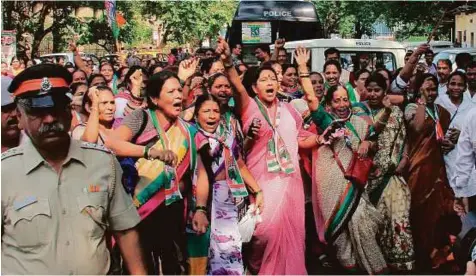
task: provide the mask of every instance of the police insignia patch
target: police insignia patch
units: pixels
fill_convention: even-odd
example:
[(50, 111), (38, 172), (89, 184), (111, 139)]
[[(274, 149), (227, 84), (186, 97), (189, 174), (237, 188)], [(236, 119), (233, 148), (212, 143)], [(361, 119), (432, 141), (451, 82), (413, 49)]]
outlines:
[(111, 153), (112, 153), (112, 151), (104, 146), (93, 143), (85, 142), (81, 142), (81, 147), (83, 148), (99, 150), (104, 152)]
[(23, 154), (23, 149), (18, 147), (16, 147), (4, 152), (1, 156), (1, 160), (3, 160), (10, 157)]
[(42, 93), (47, 93), (52, 89), (52, 85), (47, 77), (44, 77), (42, 80), (40, 91), (40, 95)]

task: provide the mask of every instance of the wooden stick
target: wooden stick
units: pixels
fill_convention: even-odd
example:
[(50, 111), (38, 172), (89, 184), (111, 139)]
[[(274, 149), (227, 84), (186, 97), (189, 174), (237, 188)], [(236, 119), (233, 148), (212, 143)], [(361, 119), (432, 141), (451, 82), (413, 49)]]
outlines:
[(448, 7), (446, 7), (442, 15), (438, 21), (437, 22), (429, 36), (427, 40), (427, 44), (429, 44), (433, 37), (436, 33), (436, 32), (444, 17), (447, 11)]

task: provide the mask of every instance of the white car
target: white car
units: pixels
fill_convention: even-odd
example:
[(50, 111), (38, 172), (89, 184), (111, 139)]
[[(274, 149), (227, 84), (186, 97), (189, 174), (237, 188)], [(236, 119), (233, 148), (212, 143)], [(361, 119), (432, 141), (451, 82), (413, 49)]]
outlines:
[(438, 60), (443, 59), (449, 59), (452, 63), (453, 70), (457, 69), (456, 68), (456, 64), (455, 59), (457, 54), (462, 53), (469, 53), (471, 56), (473, 61), (476, 61), (476, 48), (453, 48), (451, 49), (445, 50), (438, 53), (435, 57), (433, 61), (434, 64), (437, 64)]
[[(73, 54), (74, 53), (68, 52), (70, 53), (57, 53), (42, 55), (40, 58), (43, 64), (45, 60), (49, 59), (53, 59), (53, 62), (56, 63), (56, 58), (63, 57), (65, 61), (65, 63), (69, 62), (75, 65)], [(95, 64), (99, 64), (99, 60), (95, 55), (91, 54), (84, 53), (80, 53), (80, 56), (84, 59), (89, 60), (87, 59), (92, 59), (94, 63)]]

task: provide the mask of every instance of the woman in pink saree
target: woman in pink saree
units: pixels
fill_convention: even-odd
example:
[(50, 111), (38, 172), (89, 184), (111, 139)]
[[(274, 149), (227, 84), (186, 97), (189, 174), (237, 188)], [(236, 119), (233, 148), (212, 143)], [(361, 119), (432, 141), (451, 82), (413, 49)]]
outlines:
[(249, 151), (246, 161), (247, 166), (263, 191), (264, 200), (267, 204), (262, 213), (262, 222), (256, 227), (251, 245), (251, 251), (249, 261), (249, 268), (252, 273), (265, 274), (307, 274), (305, 263), (305, 225), (304, 194), (298, 159), (298, 147), (309, 148), (317, 146), (317, 137), (302, 130), (302, 118), (290, 104), (278, 102), (276, 95), (278, 88), (277, 75), (271, 67), (263, 67), (258, 70), (257, 75), (252, 87), (257, 95), (254, 99), (249, 97), (232, 63), (229, 46), (220, 38), (217, 49), (227, 70), (231, 81), (236, 91), (235, 99), (238, 113), (241, 118), (245, 132), (249, 129), (254, 119), (260, 119), (261, 125), (257, 137)]

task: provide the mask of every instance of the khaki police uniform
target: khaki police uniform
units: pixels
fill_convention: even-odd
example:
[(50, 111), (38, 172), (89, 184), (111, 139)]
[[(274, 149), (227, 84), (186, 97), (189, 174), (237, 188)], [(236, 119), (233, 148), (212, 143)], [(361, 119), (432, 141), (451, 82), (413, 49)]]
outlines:
[(2, 245), (1, 260), (2, 274), (106, 274), (110, 266), (110, 256), (106, 247), (105, 236), (106, 228), (117, 231), (133, 228), (141, 221), (129, 195), (125, 191), (121, 183), (122, 170), (114, 156), (103, 146), (71, 140), (70, 148), (59, 175), (41, 156), (29, 139), (25, 143), (2, 154), (2, 171), (1, 175), (2, 185), (1, 203), (2, 221)]

